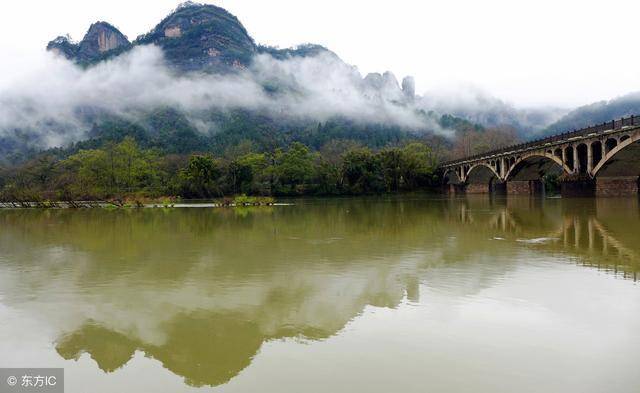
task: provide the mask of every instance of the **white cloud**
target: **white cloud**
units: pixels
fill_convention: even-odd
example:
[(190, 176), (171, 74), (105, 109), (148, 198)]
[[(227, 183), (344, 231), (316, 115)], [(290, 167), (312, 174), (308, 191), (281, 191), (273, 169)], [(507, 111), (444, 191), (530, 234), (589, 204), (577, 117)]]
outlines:
[[(201, 112), (211, 109), (223, 110), (242, 109), (264, 112), (276, 117), (301, 118), (324, 121), (334, 117), (344, 117), (358, 122), (392, 124), (417, 130), (442, 131), (429, 120), (416, 114), (415, 107), (397, 102), (401, 96), (400, 87), (370, 90), (356, 69), (347, 65), (331, 54), (325, 53), (312, 57), (277, 60), (268, 55), (258, 55), (249, 69), (228, 75), (194, 73), (176, 74), (167, 66), (161, 49), (154, 46), (142, 46), (116, 58), (85, 69), (50, 53), (45, 53), (37, 62), (38, 66), (22, 77), (5, 86), (0, 92), (0, 129), (10, 133), (15, 129), (28, 129), (40, 133), (48, 148), (82, 138), (89, 127), (83, 123), (80, 114), (85, 110), (102, 111), (136, 119), (139, 112), (166, 106), (179, 108), (197, 121), (200, 129), (207, 129)], [(279, 87), (275, 93), (269, 93), (263, 87), (273, 83)]]

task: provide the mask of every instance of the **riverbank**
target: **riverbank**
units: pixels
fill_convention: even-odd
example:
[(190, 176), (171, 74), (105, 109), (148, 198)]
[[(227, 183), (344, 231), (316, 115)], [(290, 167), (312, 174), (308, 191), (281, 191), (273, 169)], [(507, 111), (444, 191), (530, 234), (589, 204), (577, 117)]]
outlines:
[(271, 197), (259, 197), (240, 195), (239, 196), (210, 200), (183, 200), (180, 198), (171, 197), (155, 198), (138, 198), (132, 197), (103, 200), (95, 200), (77, 201), (73, 200), (61, 201), (10, 201), (0, 202), (0, 208), (19, 209), (115, 209), (138, 208), (163, 208), (186, 207), (209, 207), (213, 208), (232, 207), (247, 207), (272, 206), (276, 204), (276, 200)]

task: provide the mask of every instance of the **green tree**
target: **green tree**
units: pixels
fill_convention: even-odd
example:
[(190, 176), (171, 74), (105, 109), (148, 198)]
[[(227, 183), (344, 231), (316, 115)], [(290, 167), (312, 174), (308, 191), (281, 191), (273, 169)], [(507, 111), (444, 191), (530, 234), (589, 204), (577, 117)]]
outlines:
[(397, 148), (388, 148), (383, 150), (379, 153), (379, 157), (381, 168), (383, 174), (386, 190), (387, 192), (398, 191), (400, 187), (403, 170), (403, 152)]
[(250, 168), (251, 172), (251, 177), (242, 184), (242, 192), (262, 194), (268, 194), (270, 191), (270, 174), (269, 170), (271, 158), (266, 153), (249, 153), (239, 158), (238, 163), (243, 166)]
[(342, 166), (342, 171), (343, 181), (349, 192), (355, 194), (379, 192), (384, 191), (384, 181), (380, 161), (377, 156), (373, 154), (370, 150), (365, 148), (348, 151), (344, 156)]
[(300, 192), (299, 188), (313, 178), (314, 172), (314, 156), (305, 145), (294, 141), (286, 152), (276, 151), (275, 156), (276, 165), (275, 172), (280, 183), (283, 187), (282, 191), (286, 193), (291, 192)]
[(421, 186), (426, 186), (430, 184), (433, 179), (434, 173), (437, 166), (437, 160), (432, 153), (431, 149), (427, 146), (421, 143), (410, 143), (402, 148), (401, 152), (400, 167), (400, 172), (403, 182), (403, 186), (407, 189), (414, 189)]
[(184, 188), (187, 192), (187, 196), (191, 196), (208, 198), (214, 196), (218, 196), (222, 194), (219, 182), (223, 173), (221, 163), (211, 155), (193, 155), (190, 158), (186, 168), (182, 171), (181, 176), (183, 180)]
[(341, 193), (341, 178), (340, 167), (324, 159), (324, 157), (319, 160), (315, 170), (316, 174), (316, 186), (315, 193), (322, 195), (335, 195)]
[[(157, 152), (150, 150), (141, 150), (132, 138), (127, 137), (121, 143), (108, 145), (103, 149), (81, 150), (62, 162), (63, 172), (74, 173), (74, 177), (68, 176), (59, 183), (65, 185), (75, 195), (87, 197), (105, 197), (140, 191), (145, 191), (151, 193), (158, 192), (161, 176), (159, 168), (160, 158)], [(71, 184), (75, 177), (76, 184)]]

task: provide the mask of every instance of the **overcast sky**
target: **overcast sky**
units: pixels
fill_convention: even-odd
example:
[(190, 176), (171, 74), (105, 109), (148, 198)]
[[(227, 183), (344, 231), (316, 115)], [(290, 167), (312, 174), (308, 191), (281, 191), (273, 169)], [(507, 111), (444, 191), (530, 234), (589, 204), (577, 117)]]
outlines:
[[(417, 1), (413, 0), (361, 1), (334, 0), (314, 1), (286, 0), (219, 0), (208, 2), (224, 7), (237, 16), (257, 42), (282, 47), (308, 42), (325, 45), (363, 73), (392, 70), (399, 79), (406, 75), (415, 75), (418, 92), (462, 86), (475, 86), (518, 106), (545, 105), (576, 106), (640, 90), (640, 51), (636, 43), (640, 32), (635, 21), (640, 9), (640, 2), (623, 0), (594, 1), (552, 0), (517, 1), (485, 0), (463, 0)], [(28, 70), (41, 56), (47, 42), (59, 35), (69, 33), (75, 41), (81, 39), (92, 21), (103, 20), (112, 23), (131, 39), (150, 30), (180, 2), (172, 0), (45, 0), (3, 2), (0, 19), (0, 87)]]

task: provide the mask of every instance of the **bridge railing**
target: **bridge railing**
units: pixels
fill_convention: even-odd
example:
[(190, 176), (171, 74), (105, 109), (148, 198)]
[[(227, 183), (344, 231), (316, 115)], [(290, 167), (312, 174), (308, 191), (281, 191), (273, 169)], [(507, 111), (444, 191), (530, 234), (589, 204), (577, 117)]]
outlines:
[(607, 131), (623, 129), (623, 127), (636, 126), (640, 125), (640, 117), (633, 115), (630, 117), (594, 125), (580, 129), (567, 132), (515, 145), (511, 145), (503, 148), (474, 155), (459, 159), (448, 161), (441, 164), (441, 166), (455, 165), (455, 164), (467, 161), (472, 161), (484, 157), (502, 154), (512, 151), (522, 150), (548, 143), (552, 143), (577, 137), (595, 134), (601, 134)]

